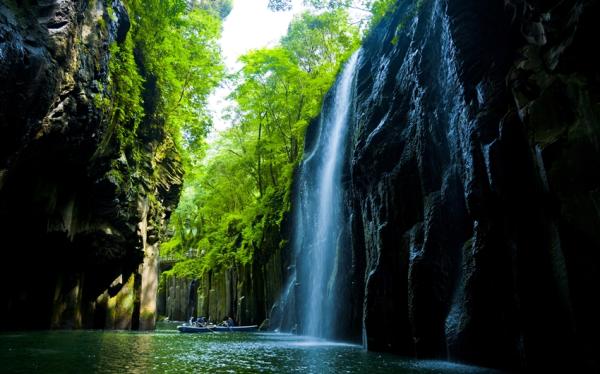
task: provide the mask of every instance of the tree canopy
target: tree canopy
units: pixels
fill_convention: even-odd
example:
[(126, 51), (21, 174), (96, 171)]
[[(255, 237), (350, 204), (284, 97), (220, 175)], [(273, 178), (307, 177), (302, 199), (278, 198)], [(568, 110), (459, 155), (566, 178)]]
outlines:
[(331, 86), (341, 65), (359, 45), (359, 30), (349, 22), (348, 15), (343, 8), (316, 14), (304, 13), (293, 19), (287, 33), (276, 47), (254, 50), (240, 58), (243, 67), (233, 78), (236, 86), (231, 95), (236, 105), (231, 108), (229, 114), (233, 126), (222, 133), (207, 153), (207, 157), (187, 178), (181, 202), (171, 221), (172, 239), (161, 246), (161, 252), (185, 258), (189, 253), (197, 257), (177, 263), (172, 272), (187, 275), (198, 275), (206, 270), (251, 262), (256, 252), (273, 250), (281, 244), (276, 238), (289, 207), (293, 171), (301, 159), (305, 130), (309, 123), (318, 115), (324, 95)]
[[(351, 9), (363, 12), (367, 15), (358, 23), (363, 32), (367, 32), (375, 26), (381, 19), (386, 14), (394, 9), (401, 1), (414, 1), (412, 0), (303, 0), (304, 5), (312, 8), (316, 10), (324, 10)], [(268, 7), (274, 11), (286, 11), (292, 9), (292, 0), (269, 0)], [(424, 0), (413, 0), (421, 2)]]
[[(111, 52), (109, 86), (105, 94), (99, 95), (98, 102), (103, 105), (122, 147), (126, 147), (137, 134), (141, 122), (159, 124), (166, 132), (187, 162), (193, 158), (201, 158), (204, 150), (204, 139), (212, 124), (211, 117), (206, 109), (208, 96), (221, 81), (225, 72), (217, 42), (221, 31), (221, 15), (229, 1), (210, 2), (210, 7), (201, 2), (191, 9), (187, 0), (129, 0), (125, 2), (131, 21), (131, 29), (122, 43), (113, 42), (110, 47)], [(108, 8), (112, 18), (113, 10)]]
[[(170, 272), (183, 276), (197, 277), (207, 271), (248, 263), (286, 244), (280, 233), (289, 210), (293, 173), (301, 158), (306, 128), (318, 114), (325, 94), (332, 85), (342, 64), (359, 46), (362, 26), (349, 18), (349, 8), (369, 12), (369, 29), (398, 4), (396, 0), (304, 0), (311, 10), (295, 17), (277, 46), (250, 51), (239, 59), (243, 67), (230, 78), (234, 88), (229, 98), (234, 102), (227, 115), (232, 127), (219, 133), (218, 139), (206, 148), (204, 139), (211, 122), (205, 111), (207, 95), (224, 76), (215, 42), (219, 33), (219, 17), (223, 18), (232, 8), (229, 0), (210, 1), (206, 0), (194, 1), (193, 12), (184, 12), (180, 0), (152, 0), (150, 8), (166, 14), (176, 14), (170, 21), (148, 18), (143, 21), (165, 31), (157, 31), (155, 44), (161, 47), (146, 53), (149, 58), (158, 62), (149, 64), (151, 69), (164, 69), (165, 113), (169, 113), (171, 126), (179, 128), (182, 135), (180, 142), (187, 151), (186, 178), (180, 202), (170, 221), (171, 240), (161, 245), (161, 256), (174, 256), (180, 260)], [(270, 0), (269, 6), (273, 11), (290, 10), (292, 0)], [(144, 13), (147, 2), (132, 0), (140, 14)], [(164, 61), (164, 55), (182, 56), (182, 61)]]

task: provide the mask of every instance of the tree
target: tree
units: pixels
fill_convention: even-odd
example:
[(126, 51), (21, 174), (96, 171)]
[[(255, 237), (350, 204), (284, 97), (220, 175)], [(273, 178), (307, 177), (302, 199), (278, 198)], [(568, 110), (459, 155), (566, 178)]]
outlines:
[[(304, 0), (304, 4), (314, 9), (321, 10), (353, 9), (361, 11), (369, 15), (364, 21), (365, 29), (362, 31), (367, 31), (371, 29), (382, 19), (384, 15), (392, 11), (396, 8), (397, 4), (402, 1), (413, 1), (411, 0)], [(286, 11), (292, 9), (292, 0), (269, 0), (268, 7), (274, 11)], [(424, 0), (414, 0), (418, 4)]]
[[(323, 97), (334, 81), (341, 65), (359, 45), (358, 28), (349, 24), (347, 12), (338, 10), (316, 14), (304, 13), (293, 20), (286, 35), (276, 47), (251, 51), (240, 59), (244, 66), (235, 79), (236, 87), (230, 96), (238, 104), (232, 109), (233, 127), (222, 133), (219, 139), (211, 148), (194, 178), (186, 180), (186, 192), (171, 222), (172, 229), (175, 233), (172, 241), (163, 247), (174, 253), (184, 254), (190, 246), (199, 249), (200, 258), (174, 268), (174, 272), (187, 273), (253, 261), (256, 251), (263, 253), (274, 250), (272, 237), (279, 232), (281, 222), (288, 210), (293, 171), (302, 157), (301, 149), (307, 124), (318, 115)], [(194, 225), (194, 231), (184, 225)]]
[[(322, 10), (324, 9), (331, 10), (335, 10), (345, 8), (352, 8), (364, 10), (368, 10), (354, 3), (369, 5), (371, 1), (367, 0), (362, 1), (344, 0), (304, 0), (304, 4), (318, 10)], [(269, 0), (268, 6), (270, 10), (277, 11), (284, 11), (292, 9), (292, 0)]]
[(214, 15), (218, 16), (221, 20), (227, 17), (231, 11), (233, 6), (232, 0), (193, 0), (193, 6), (197, 7), (204, 10), (208, 11)]

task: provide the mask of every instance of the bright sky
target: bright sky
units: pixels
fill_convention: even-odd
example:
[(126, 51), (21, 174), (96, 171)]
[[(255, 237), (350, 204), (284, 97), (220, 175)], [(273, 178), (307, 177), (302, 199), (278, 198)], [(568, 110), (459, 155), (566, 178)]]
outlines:
[[(241, 68), (238, 58), (250, 50), (275, 45), (282, 36), (286, 34), (288, 26), (294, 15), (300, 13), (304, 8), (301, 0), (293, 0), (293, 10), (286, 12), (272, 12), (267, 8), (268, 0), (234, 0), (232, 11), (224, 21), (222, 35), (220, 42), (226, 66), (231, 73)], [(209, 108), (213, 114), (214, 132), (220, 131), (229, 127), (229, 123), (221, 118), (222, 112), (229, 104), (226, 98), (230, 94), (231, 87), (220, 87), (209, 99)]]

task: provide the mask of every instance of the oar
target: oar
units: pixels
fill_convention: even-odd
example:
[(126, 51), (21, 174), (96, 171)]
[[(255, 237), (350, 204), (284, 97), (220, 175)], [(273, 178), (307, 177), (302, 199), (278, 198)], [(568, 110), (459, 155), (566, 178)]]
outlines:
[(206, 326), (203, 327), (205, 327), (211, 332), (215, 334), (219, 334), (217, 332), (213, 330), (209, 327), (208, 326), (207, 324)]

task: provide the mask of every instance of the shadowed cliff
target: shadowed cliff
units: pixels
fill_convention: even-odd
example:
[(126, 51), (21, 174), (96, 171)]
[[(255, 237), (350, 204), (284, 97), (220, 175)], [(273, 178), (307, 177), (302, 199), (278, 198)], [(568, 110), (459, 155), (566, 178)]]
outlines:
[[(156, 91), (152, 77), (147, 77), (144, 89), (146, 117), (137, 129), (130, 123), (115, 123), (97, 98), (116, 94), (108, 91), (110, 44), (123, 44), (130, 26), (129, 17), (122, 3), (56, 1), (22, 2), (7, 1), (0, 6), (0, 233), (6, 239), (2, 245), (0, 329), (64, 327), (153, 328), (157, 280), (156, 257), (158, 253), (157, 245), (165, 219), (178, 200), (182, 174), (179, 156), (160, 119), (154, 116)], [(126, 145), (122, 134), (130, 134)]]
[[(396, 12), (381, 23), (365, 42), (358, 74), (347, 192), (353, 219), (354, 280), (364, 286), (363, 318), (367, 348), (417, 356), (447, 358), (495, 367), (565, 367), (576, 362), (583, 367), (597, 367), (599, 322), (594, 297), (598, 290), (599, 215), (597, 206), (600, 177), (599, 119), (597, 60), (589, 55), (584, 46), (593, 44), (592, 35), (597, 35), (597, 1), (507, 1), (431, 0), (399, 3)], [(354, 297), (363, 300), (362, 291)]]

